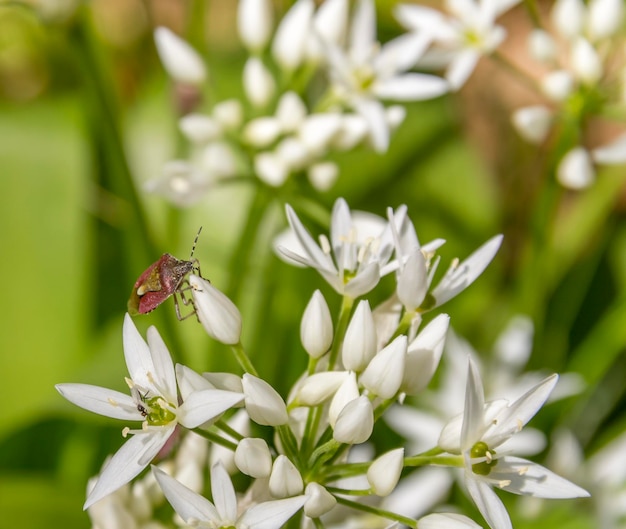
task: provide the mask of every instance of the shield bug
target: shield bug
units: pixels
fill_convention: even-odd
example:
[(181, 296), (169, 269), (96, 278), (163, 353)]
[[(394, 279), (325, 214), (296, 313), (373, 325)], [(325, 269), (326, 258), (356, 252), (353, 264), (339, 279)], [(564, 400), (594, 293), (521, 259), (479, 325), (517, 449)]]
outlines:
[(127, 306), (130, 315), (144, 314), (149, 313), (171, 296), (174, 296), (176, 314), (179, 320), (185, 319), (180, 314), (177, 295), (181, 296), (182, 303), (186, 305), (190, 302), (183, 295), (186, 276), (195, 269), (199, 270), (199, 262), (193, 256), (198, 238), (202, 228), (201, 227), (194, 241), (189, 260), (180, 260), (168, 253), (164, 254), (141, 274), (134, 285)]

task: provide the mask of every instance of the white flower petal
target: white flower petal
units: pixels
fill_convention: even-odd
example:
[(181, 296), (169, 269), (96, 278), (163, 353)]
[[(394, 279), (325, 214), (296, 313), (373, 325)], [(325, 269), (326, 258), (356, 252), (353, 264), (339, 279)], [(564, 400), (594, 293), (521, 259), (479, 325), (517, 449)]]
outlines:
[(353, 16), (352, 23), (350, 30), (350, 36), (349, 51), (351, 59), (358, 65), (365, 63), (369, 58), (376, 41), (376, 15), (374, 2), (371, 0), (358, 0)]
[(169, 401), (175, 403), (177, 396), (177, 391), (176, 378), (174, 366), (169, 350), (155, 327), (152, 326), (147, 329), (147, 342), (150, 350), (155, 371), (153, 374), (155, 381), (158, 385), (159, 393)]
[(237, 523), (238, 529), (278, 529), (282, 527), (288, 519), (292, 517), (304, 504), (307, 500), (307, 496), (302, 495), (290, 498), (265, 502), (256, 505), (245, 511)]
[(260, 438), (252, 438), (246, 437), (239, 442), (235, 451), (234, 460), (237, 467), (241, 472), (254, 478), (269, 478), (272, 468), (272, 457), (266, 441)]
[(83, 508), (85, 509), (130, 481), (146, 468), (150, 462), (157, 454), (165, 444), (174, 431), (174, 425), (163, 427), (152, 427), (148, 432), (135, 434), (129, 439), (124, 444), (112, 457), (102, 471), (95, 485), (89, 494)]
[(232, 522), (236, 520), (237, 514), (237, 500), (235, 490), (231, 480), (223, 465), (219, 461), (211, 467), (211, 489), (214, 504), (220, 516), (223, 525), (228, 525), (228, 522)]
[(125, 420), (142, 421), (143, 417), (137, 408), (137, 405), (129, 395), (105, 388), (84, 384), (68, 383), (70, 384), (58, 384), (55, 386), (61, 395), (69, 401), (78, 406), (89, 411), (102, 415), (113, 418)]
[(453, 269), (448, 271), (439, 284), (433, 289), (432, 294), (436, 300), (436, 306), (439, 306), (452, 298), (462, 291), (475, 281), (483, 272), (492, 260), (499, 249), (502, 242), (502, 235), (497, 235), (489, 240)]
[(344, 371), (326, 371), (315, 373), (305, 379), (297, 393), (295, 401), (304, 406), (315, 406), (324, 402), (332, 397), (348, 376), (348, 373)]
[(360, 377), (360, 383), (372, 393), (384, 399), (388, 399), (394, 397), (397, 393), (403, 380), (407, 346), (407, 337), (404, 335), (400, 335), (381, 351), (376, 354)]
[(196, 520), (204, 522), (220, 522), (220, 517), (214, 505), (208, 500), (202, 496), (196, 493), (156, 467), (152, 467), (153, 473), (159, 485), (168, 501), (186, 524), (189, 521)]
[(288, 221), (299, 242), (311, 261), (317, 263), (317, 267), (327, 271), (336, 275), (337, 272), (330, 256), (322, 251), (302, 224), (295, 212), (288, 203), (285, 207)]
[(507, 511), (502, 502), (487, 483), (468, 474), (466, 470), (466, 478), (465, 482), (471, 497), (481, 513), (492, 529), (512, 529), (511, 521)]
[(388, 149), (390, 132), (387, 123), (384, 107), (378, 100), (359, 98), (354, 101), (354, 108), (368, 123), (370, 135), (374, 149), (378, 152), (384, 152)]
[(338, 416), (348, 403), (358, 398), (359, 396), (359, 391), (356, 379), (356, 374), (351, 372), (338, 389), (333, 398), (329, 407), (328, 416), (329, 424), (334, 428)]
[(333, 434), (334, 439), (339, 442), (349, 444), (359, 444), (368, 440), (373, 431), (374, 419), (372, 404), (367, 396), (360, 396), (347, 404), (339, 414), (335, 423)]
[(359, 271), (356, 276), (349, 280), (344, 289), (344, 294), (354, 299), (355, 299), (371, 291), (378, 283), (380, 279), (380, 270), (378, 262), (371, 262)]
[(512, 493), (544, 498), (557, 499), (586, 497), (590, 495), (586, 490), (559, 476), (542, 466), (524, 459), (510, 456), (505, 456), (498, 459), (488, 477), (510, 483), (501, 488)]
[(495, 448), (500, 444), (517, 432), (532, 418), (543, 405), (554, 388), (558, 380), (558, 375), (554, 374), (541, 382), (528, 391), (509, 406), (501, 411), (496, 418), (493, 425), (485, 432), (483, 439), (491, 448)]
[(316, 32), (324, 41), (332, 43), (337, 46), (343, 46), (346, 37), (348, 18), (348, 0), (326, 0), (321, 4), (317, 10), (314, 21), (314, 27)]
[(222, 413), (239, 403), (244, 399), (244, 394), (214, 389), (206, 389), (208, 390), (196, 391), (190, 394), (178, 409), (178, 419), (181, 424), (188, 428), (195, 428), (206, 422), (215, 418)]
[(419, 529), (481, 529), (481, 527), (475, 522), (466, 516), (454, 513), (434, 513), (419, 519), (418, 523)]
[(286, 406), (282, 398), (270, 384), (263, 380), (247, 373), (242, 376), (243, 389), (245, 396), (245, 406), (251, 419), (258, 424), (264, 425), (275, 426), (281, 425), (287, 423), (288, 417)]
[(426, 261), (420, 249), (416, 247), (408, 256), (407, 260), (398, 275), (396, 291), (399, 299), (409, 312), (415, 311), (423, 302), (429, 286)]
[(343, 365), (346, 369), (359, 372), (363, 370), (372, 359), (376, 353), (377, 345), (376, 331), (373, 317), (368, 300), (361, 300), (358, 305), (352, 317), (345, 333), (341, 352)]
[(448, 81), (452, 90), (458, 90), (464, 85), (476, 66), (480, 57), (479, 52), (473, 49), (465, 49), (455, 57), (446, 70), (445, 77)]
[(302, 493), (304, 486), (302, 478), (299, 471), (291, 461), (286, 456), (281, 454), (275, 459), (272, 469), (268, 485), (270, 493), (273, 497), (279, 498), (283, 498), (296, 495)]
[(446, 93), (450, 87), (449, 83), (443, 78), (432, 75), (416, 73), (407, 73), (402, 75), (376, 82), (372, 88), (373, 93), (379, 98), (397, 101), (415, 101), (436, 98)]
[(626, 134), (622, 134), (610, 143), (604, 146), (597, 148), (592, 151), (592, 157), (596, 163), (611, 165), (614, 164), (621, 164), (626, 163)]
[(388, 496), (394, 489), (398, 483), (403, 468), (404, 448), (399, 448), (390, 451), (380, 456), (372, 462), (367, 472), (367, 479), (372, 489), (372, 492), (378, 496)]
[[(155, 393), (159, 393), (152, 382), (152, 377), (156, 372), (151, 353), (147, 344), (139, 333), (132, 319), (129, 314), (125, 314), (123, 329), (123, 344), (125, 360), (130, 376), (134, 383), (144, 388), (149, 389)], [(150, 372), (151, 376), (147, 376)]]
[(178, 384), (178, 388), (183, 402), (187, 399), (190, 394), (196, 391), (215, 389), (215, 387), (209, 380), (193, 370), (181, 364), (177, 364), (175, 369), (176, 371), (176, 379)]
[(467, 450), (478, 441), (480, 440), (485, 428), (484, 421), (484, 411), (485, 405), (483, 384), (479, 373), (477, 367), (471, 359), (468, 360), (468, 370), (466, 386), (465, 403), (461, 436), (461, 447), (463, 451)]

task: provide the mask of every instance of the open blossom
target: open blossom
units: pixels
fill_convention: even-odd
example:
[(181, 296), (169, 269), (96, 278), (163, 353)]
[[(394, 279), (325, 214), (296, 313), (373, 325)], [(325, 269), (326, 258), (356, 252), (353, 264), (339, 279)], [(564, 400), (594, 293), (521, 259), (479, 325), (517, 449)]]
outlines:
[(333, 207), (331, 224), (330, 241), (325, 236), (320, 238), (321, 248), (315, 241), (291, 207), (287, 205), (286, 209), (291, 231), (278, 238), (274, 243), (279, 255), (291, 263), (315, 268), (338, 293), (354, 298), (358, 297), (372, 290), (379, 281), (382, 273), (386, 273), (385, 267), (388, 263), (393, 250), (393, 243), (391, 233), (384, 219), (370, 214), (352, 214), (344, 199), (338, 199)]
[(446, 77), (453, 89), (458, 89), (463, 86), (473, 71), (481, 56), (490, 54), (495, 51), (505, 38), (506, 34), (504, 28), (496, 24), (496, 18), (519, 2), (519, 0), (470, 0), (462, 2), (445, 1), (449, 15), (428, 7), (405, 4), (399, 6), (396, 11), (396, 16), (403, 25), (423, 38), (445, 57)]
[(84, 505), (85, 509), (130, 481), (142, 471), (165, 445), (179, 424), (187, 428), (194, 428), (213, 419), (243, 400), (244, 394), (214, 389), (205, 389), (183, 394), (183, 403), (178, 405), (177, 380), (173, 362), (165, 344), (154, 327), (148, 329), (148, 344), (143, 340), (128, 313), (124, 321), (123, 332), (124, 354), (130, 377), (127, 381), (131, 394), (127, 395), (114, 390), (83, 384), (59, 384), (55, 387), (66, 399), (79, 406), (99, 414), (128, 421), (142, 421), (142, 428), (137, 430), (125, 429), (125, 436), (129, 433), (134, 434), (108, 462), (90, 492)]
[(325, 50), (335, 94), (364, 118), (368, 124), (374, 148), (379, 151), (385, 151), (389, 143), (389, 126), (385, 117), (384, 105), (379, 100), (412, 101), (435, 98), (447, 92), (448, 86), (445, 80), (433, 75), (407, 72), (417, 61), (429, 42), (420, 35), (404, 35), (382, 45), (376, 39), (376, 28), (375, 5), (373, 0), (359, 0), (356, 4), (347, 49), (343, 49), (333, 42), (323, 40), (321, 48)]
[(191, 490), (158, 468), (153, 467), (154, 474), (167, 499), (174, 509), (186, 524), (203, 527), (232, 527), (236, 529), (247, 529), (251, 527), (261, 527), (267, 529), (278, 529), (302, 507), (307, 500), (307, 496), (301, 495), (289, 498), (258, 503), (245, 509), (238, 505), (236, 494), (231, 480), (222, 464), (218, 462), (211, 467), (211, 486), (213, 502)]
[(588, 492), (565, 479), (558, 476), (542, 466), (528, 460), (500, 453), (500, 447), (523, 428), (542, 406), (557, 382), (557, 374), (545, 379), (512, 403), (505, 400), (485, 402), (482, 380), (474, 363), (469, 360), (464, 412), (446, 425), (439, 438), (439, 446), (447, 452), (462, 454), (465, 469), (464, 476), (468, 491), (481, 513), (492, 529), (511, 529), (512, 525), (504, 505), (492, 489), (494, 486), (513, 493), (548, 498), (572, 498), (589, 496)]

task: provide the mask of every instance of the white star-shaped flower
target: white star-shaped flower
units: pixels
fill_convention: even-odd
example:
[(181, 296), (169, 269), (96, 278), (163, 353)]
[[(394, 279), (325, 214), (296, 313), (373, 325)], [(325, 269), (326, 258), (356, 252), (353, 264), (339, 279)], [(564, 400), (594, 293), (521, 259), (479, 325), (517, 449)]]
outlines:
[(376, 19), (375, 6), (373, 0), (359, 0), (352, 21), (347, 49), (343, 50), (333, 42), (327, 41), (320, 36), (329, 66), (335, 92), (341, 99), (363, 116), (368, 123), (374, 148), (379, 151), (386, 151), (389, 141), (389, 128), (385, 115), (385, 108), (379, 100), (412, 101), (430, 99), (441, 95), (448, 91), (448, 83), (440, 77), (425, 74), (406, 72), (413, 67), (428, 45), (430, 40), (419, 34), (406, 34), (382, 45), (376, 39)]
[[(204, 389), (196, 391), (183, 391), (182, 386), (189, 387), (180, 380), (182, 404), (178, 404), (177, 377), (170, 353), (155, 327), (150, 327), (147, 333), (148, 343), (141, 337), (130, 316), (126, 314), (123, 327), (123, 341), (125, 358), (130, 376), (126, 380), (130, 388), (130, 395), (106, 388), (83, 384), (57, 384), (56, 389), (69, 401), (87, 410), (110, 417), (130, 421), (142, 421), (142, 428), (137, 430), (124, 429), (125, 436), (129, 433), (134, 434), (108, 462), (88, 496), (84, 505), (85, 509), (133, 479), (143, 470), (165, 445), (174, 432), (178, 424), (187, 428), (195, 428), (211, 420), (243, 400), (244, 394), (216, 389)], [(186, 370), (179, 370), (182, 377)], [(207, 388), (213, 387), (207, 383)]]
[(174, 509), (188, 526), (213, 528), (228, 527), (238, 529), (248, 529), (252, 527), (262, 529), (278, 529), (302, 507), (307, 500), (307, 496), (301, 495), (284, 499), (267, 501), (253, 506), (240, 513), (234, 487), (222, 463), (218, 462), (211, 467), (211, 487), (213, 499), (213, 503), (188, 488), (158, 468), (153, 467), (154, 475), (167, 499)]
[(493, 486), (518, 494), (547, 498), (569, 498), (590, 496), (588, 492), (542, 466), (525, 459), (507, 455), (503, 444), (520, 431), (542, 406), (555, 386), (558, 378), (556, 374), (548, 377), (511, 403), (503, 399), (485, 403), (482, 380), (474, 363), (470, 359), (463, 414), (453, 419), (444, 427), (439, 439), (439, 446), (450, 453), (463, 455), (465, 470), (465, 482), (470, 495), (491, 529), (511, 529), (512, 525), (508, 514), (502, 502), (492, 489)]

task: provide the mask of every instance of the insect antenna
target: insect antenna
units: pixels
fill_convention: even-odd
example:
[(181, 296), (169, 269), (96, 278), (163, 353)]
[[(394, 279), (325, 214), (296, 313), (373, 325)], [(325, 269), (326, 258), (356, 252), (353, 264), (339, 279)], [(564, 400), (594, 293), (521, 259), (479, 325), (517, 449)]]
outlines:
[(197, 242), (198, 242), (199, 236), (202, 230), (202, 226), (200, 226), (193, 243), (190, 255), (190, 261), (193, 261), (193, 257), (195, 250)]

